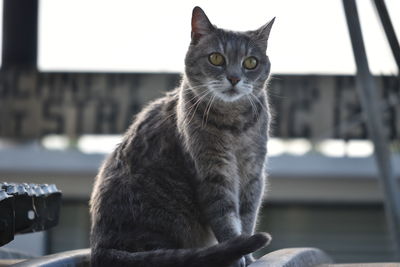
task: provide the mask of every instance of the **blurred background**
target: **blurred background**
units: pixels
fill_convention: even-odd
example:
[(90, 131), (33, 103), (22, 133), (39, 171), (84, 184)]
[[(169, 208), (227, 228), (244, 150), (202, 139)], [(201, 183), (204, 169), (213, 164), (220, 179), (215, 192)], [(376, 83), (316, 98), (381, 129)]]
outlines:
[[(184, 67), (183, 60), (190, 41), (190, 20), (193, 7), (197, 5), (203, 8), (211, 21), (219, 27), (237, 30), (254, 30), (276, 16), (267, 51), (272, 63), (272, 76), (269, 91), (271, 105), (275, 118), (269, 145), (269, 187), (258, 229), (272, 233), (273, 241), (263, 253), (287, 247), (317, 247), (326, 251), (338, 262), (363, 262), (392, 261), (395, 255), (384, 209), (384, 197), (373, 155), (374, 147), (367, 134), (366, 119), (356, 89), (356, 67), (342, 3), (338, 0), (256, 0), (242, 1), (226, 0), (146, 1), (112, 0), (46, 0), (32, 1), (17, 12), (7, 7), (12, 1), (0, 1), (0, 28), (3, 38), (19, 32), (22, 44), (3, 41), (0, 77), (0, 180), (11, 182), (55, 183), (63, 192), (63, 203), (59, 225), (49, 231), (17, 236), (7, 247), (38, 255), (88, 247), (89, 226), (88, 201), (95, 175), (106, 154), (111, 152), (136, 113), (147, 103), (179, 85), (180, 75)], [(372, 1), (358, 0), (357, 4), (370, 68), (377, 85), (385, 136), (388, 140), (395, 177), (400, 177), (400, 82), (397, 67)], [(385, 0), (396, 34), (400, 36), (400, 0)], [(11, 28), (7, 22), (19, 12), (25, 18)]]

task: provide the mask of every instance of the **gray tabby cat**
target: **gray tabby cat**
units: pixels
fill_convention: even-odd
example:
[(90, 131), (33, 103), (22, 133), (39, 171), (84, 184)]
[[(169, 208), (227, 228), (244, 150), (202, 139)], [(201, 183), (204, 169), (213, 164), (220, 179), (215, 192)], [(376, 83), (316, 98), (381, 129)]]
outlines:
[(92, 220), (91, 242), (92, 252), (92, 266), (165, 266), (184, 267), (207, 266), (211, 267), (244, 266), (254, 261), (250, 254), (265, 245), (271, 239), (266, 233), (253, 234), (263, 193), (265, 176), (266, 146), (270, 116), (268, 110), (266, 87), (270, 71), (270, 62), (266, 55), (267, 41), (274, 19), (256, 31), (240, 32), (225, 31), (212, 25), (201, 8), (194, 7), (192, 19), (192, 39), (185, 61), (185, 73), (179, 88), (147, 106), (137, 117), (126, 133), (122, 142), (104, 163), (96, 179), (90, 203)]

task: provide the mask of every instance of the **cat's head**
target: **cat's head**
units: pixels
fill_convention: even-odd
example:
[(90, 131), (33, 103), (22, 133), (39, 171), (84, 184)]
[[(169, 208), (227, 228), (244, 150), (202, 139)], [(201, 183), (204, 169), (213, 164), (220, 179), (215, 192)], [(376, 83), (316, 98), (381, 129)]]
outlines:
[(270, 71), (270, 62), (266, 53), (268, 38), (274, 19), (269, 22), (257, 30), (244, 32), (236, 32), (224, 30), (212, 25), (203, 10), (198, 7), (193, 8), (192, 23), (192, 30), (191, 43), (185, 59), (185, 73), (192, 89), (199, 95), (206, 95), (214, 95), (225, 102), (232, 102), (242, 98), (244, 96), (250, 94), (258, 95), (263, 88), (268, 78)]

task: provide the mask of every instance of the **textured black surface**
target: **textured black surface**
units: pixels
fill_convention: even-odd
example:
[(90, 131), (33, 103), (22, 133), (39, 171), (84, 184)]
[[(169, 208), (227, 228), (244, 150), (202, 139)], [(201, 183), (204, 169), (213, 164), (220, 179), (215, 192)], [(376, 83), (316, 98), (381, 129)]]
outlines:
[(46, 230), (57, 225), (59, 216), (62, 193), (53, 185), (21, 184), (11, 184), (4, 182), (0, 184), (0, 245), (3, 245), (13, 240), (14, 234), (35, 232), (39, 231)]
[(14, 201), (12, 197), (8, 195), (5, 191), (1, 190), (0, 191), (0, 215), (1, 213), (0, 220), (0, 246), (1, 246), (13, 240), (14, 236)]

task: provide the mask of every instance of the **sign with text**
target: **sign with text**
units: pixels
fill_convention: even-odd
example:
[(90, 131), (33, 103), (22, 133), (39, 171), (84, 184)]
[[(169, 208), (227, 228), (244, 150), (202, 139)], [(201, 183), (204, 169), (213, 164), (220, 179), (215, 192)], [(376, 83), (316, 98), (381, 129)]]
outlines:
[[(176, 74), (87, 73), (47, 73), (32, 71), (1, 71), (0, 76), (0, 137), (23, 139), (37, 138), (50, 134), (65, 134), (73, 138), (85, 134), (114, 134), (123, 133), (128, 127), (134, 115), (148, 102), (163, 95), (166, 91), (171, 90), (179, 84), (180, 75)], [(349, 76), (276, 75), (272, 78), (269, 86), (270, 104), (273, 114), (272, 135), (278, 137), (301, 137), (315, 139), (335, 138), (352, 139), (362, 139), (367, 137), (365, 123), (355, 87), (355, 77)], [(400, 84), (397, 77), (376, 77), (379, 86), (382, 106), (383, 116), (388, 136), (392, 139), (400, 139)]]

